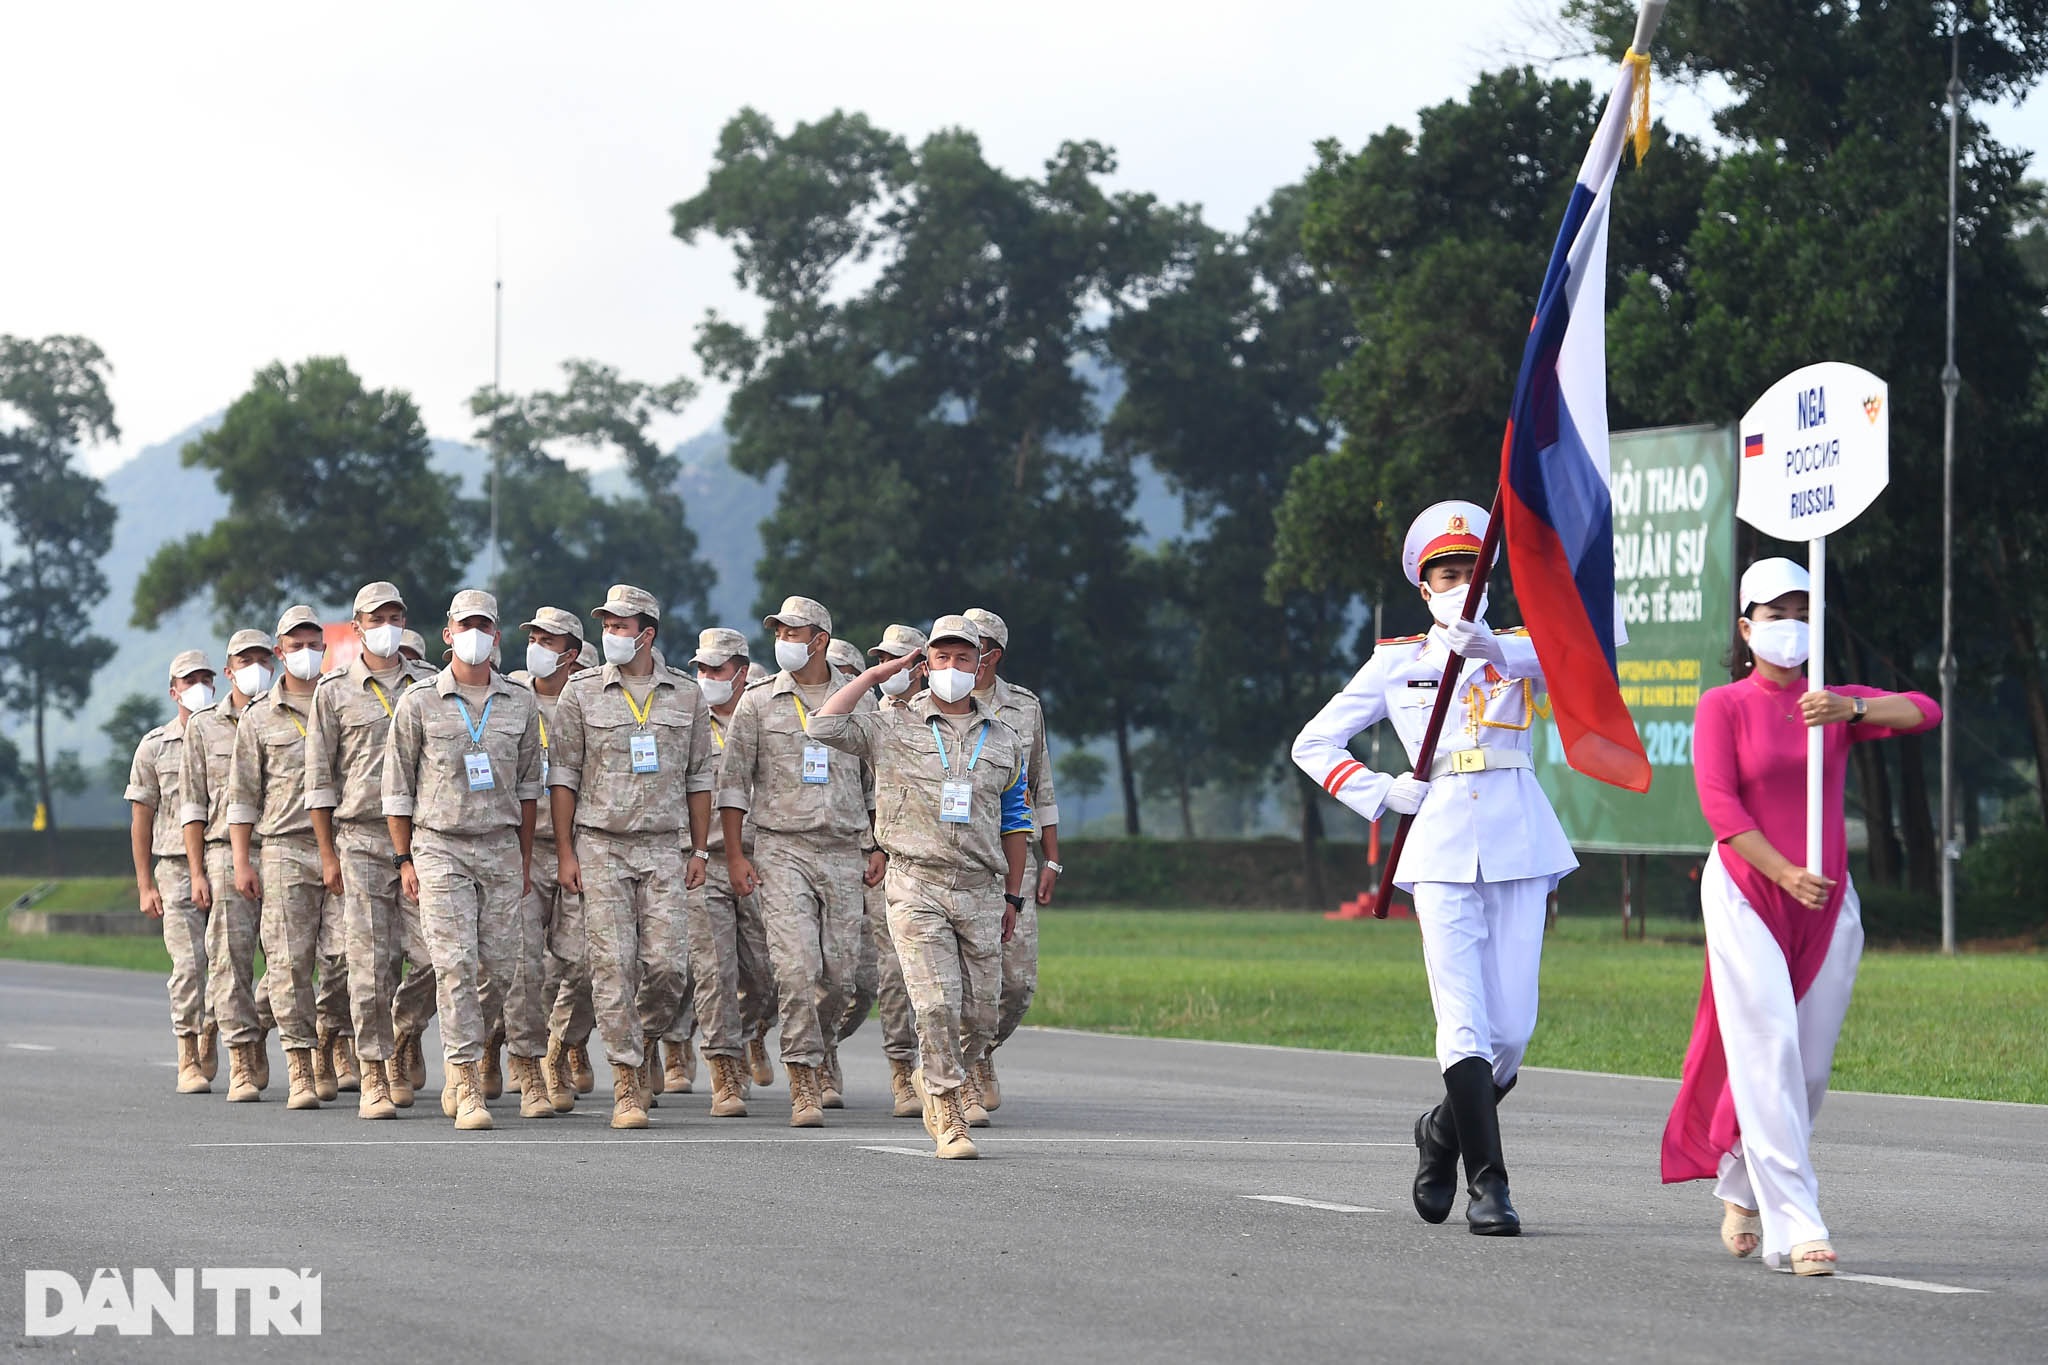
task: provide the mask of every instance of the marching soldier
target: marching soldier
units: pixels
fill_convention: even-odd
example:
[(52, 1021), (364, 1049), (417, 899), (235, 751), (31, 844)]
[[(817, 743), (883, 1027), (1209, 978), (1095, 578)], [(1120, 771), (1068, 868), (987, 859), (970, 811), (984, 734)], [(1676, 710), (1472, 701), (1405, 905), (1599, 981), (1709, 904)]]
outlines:
[[(231, 684), (227, 697), (191, 718), (183, 747), (179, 811), (190, 870), (193, 901), (206, 915), (211, 1010), (230, 1050), (230, 1102), (258, 1102), (269, 1078), (267, 1036), (272, 1020), (267, 983), (258, 991), (254, 963), (260, 928), (260, 902), (242, 893), (236, 880), (228, 827), (229, 773), (240, 725), (252, 701), (269, 690), (274, 673), (274, 641), (259, 629), (237, 630), (227, 644)], [(288, 1108), (319, 1107), (307, 1058), (299, 1058), (290, 1073)]]
[(141, 914), (160, 921), (172, 968), (168, 982), (172, 1026), (179, 1050), (177, 1093), (208, 1093), (216, 1070), (212, 1041), (216, 1028), (207, 1011), (206, 915), (193, 902), (187, 857), (178, 811), (185, 730), (194, 714), (213, 704), (214, 673), (202, 650), (184, 650), (175, 656), (169, 667), (169, 694), (177, 711), (168, 724), (150, 729), (137, 745), (123, 797), (131, 804), (131, 850)]
[[(1531, 728), (1543, 690), (1543, 672), (1526, 633), (1496, 633), (1484, 623), (1484, 596), (1472, 622), (1460, 619), (1487, 527), (1487, 513), (1469, 502), (1436, 503), (1415, 519), (1406, 536), (1402, 565), (1438, 624), (1425, 636), (1384, 640), (1351, 681), (1302, 731), (1293, 746), (1293, 760), (1331, 795), (1370, 821), (1389, 810), (1414, 816), (1396, 884), (1411, 894), (1422, 935), (1447, 1098), (1418, 1119), (1413, 1132), (1420, 1159), (1412, 1197), (1419, 1216), (1434, 1224), (1446, 1220), (1455, 1201), (1457, 1162), (1462, 1152), (1467, 1176), (1469, 1231), (1481, 1235), (1517, 1235), (1521, 1224), (1511, 1202), (1498, 1125), (1497, 1104), (1513, 1086), (1536, 1021), (1538, 976), (1548, 894), (1578, 864), (1532, 771)], [(1348, 752), (1351, 739), (1382, 719), (1391, 719), (1412, 763), (1419, 750), (1445, 667), (1454, 652), (1464, 660), (1430, 774), (1373, 772)]]
[(989, 1112), (1000, 1108), (1001, 1094), (992, 1055), (1018, 1028), (1036, 992), (1038, 969), (1038, 906), (1050, 905), (1062, 870), (1057, 833), (1059, 818), (1045, 718), (1037, 695), (998, 676), (998, 670), (1007, 655), (1008, 629), (1001, 617), (982, 608), (970, 608), (964, 615), (982, 631), (987, 643), (977, 678), (977, 694), (1024, 739), (1028, 765), (1028, 794), (1033, 817), (1038, 870), (1035, 887), (1018, 916), (1016, 930), (1003, 946), (1003, 978), (996, 1035), (977, 1077), (981, 1101)]
[[(417, 904), (401, 897), (388, 827), (382, 817), (382, 767), (390, 721), (407, 688), (436, 676), (427, 666), (406, 661), (399, 652), (406, 618), (404, 600), (394, 585), (382, 581), (364, 585), (354, 600), (354, 623), (363, 652), (347, 669), (326, 674), (314, 694), (306, 746), (306, 803), (320, 853), (323, 881), (330, 895), (342, 896), (351, 1009), (362, 1076), (358, 1117), (382, 1120), (411, 1105), (425, 1072), (420, 1037), (435, 1009), (436, 988)], [(401, 981), (402, 962), (413, 970)]]
[(921, 1061), (912, 1078), (938, 1158), (958, 1159), (979, 1155), (968, 1131), (974, 1086), (971, 1075), (993, 1037), (1000, 985), (1002, 944), (1014, 927), (1027, 860), (1026, 756), (1021, 738), (972, 692), (983, 641), (977, 626), (955, 614), (935, 622), (928, 647), (929, 689), (905, 707), (875, 708), (867, 690), (909, 670), (921, 657), (915, 650), (873, 667), (841, 688), (816, 716), (812, 736), (823, 745), (873, 763), (878, 787), (891, 793), (875, 833), (888, 858), (886, 885), (889, 924), (917, 1020)]
[[(450, 1081), (442, 1091), (442, 1112), (464, 1131), (491, 1129), (481, 1064), (492, 1030), (481, 991), (482, 980), (537, 982), (542, 974), (540, 936), (521, 933), (542, 775), (537, 704), (530, 689), (509, 681), (490, 666), (500, 636), (496, 598), (473, 588), (454, 595), (443, 634), (455, 657), (429, 684), (412, 688), (400, 700), (389, 728), (382, 777), (382, 801), (404, 897), (418, 906), (438, 985), (444, 1056)], [(521, 993), (531, 1020), (524, 1021), (509, 1063), (520, 1084), (522, 1118), (552, 1118), (556, 1114), (538, 1070), (540, 991)]]
[[(707, 707), (695, 681), (653, 657), (661, 608), (652, 593), (624, 584), (613, 586), (595, 614), (603, 624), (604, 667), (575, 674), (563, 692), (549, 754), (549, 781), (561, 890), (581, 897), (597, 1022), (614, 1070), (614, 1128), (645, 1129), (652, 1087), (647, 1042), (658, 1038), (668, 1020), (642, 1015), (649, 978), (665, 985), (655, 995), (679, 995), (688, 969), (683, 898), (703, 884), (715, 770)], [(686, 824), (691, 848), (686, 860), (681, 846)]]
[[(791, 1127), (822, 1127), (824, 1110), (840, 1098), (827, 1084), (859, 957), (863, 915), (861, 888), (883, 874), (879, 851), (863, 867), (862, 846), (868, 842), (873, 801), (872, 769), (864, 762), (832, 761), (827, 747), (810, 735), (812, 715), (837, 691), (838, 676), (826, 659), (832, 620), (824, 607), (810, 598), (790, 597), (763, 624), (775, 633), (778, 673), (745, 692), (726, 731), (717, 798), (731, 883), (735, 894), (758, 896), (777, 984), (781, 1049), (791, 1091)], [(752, 820), (757, 851), (751, 859), (743, 847), (743, 825)]]

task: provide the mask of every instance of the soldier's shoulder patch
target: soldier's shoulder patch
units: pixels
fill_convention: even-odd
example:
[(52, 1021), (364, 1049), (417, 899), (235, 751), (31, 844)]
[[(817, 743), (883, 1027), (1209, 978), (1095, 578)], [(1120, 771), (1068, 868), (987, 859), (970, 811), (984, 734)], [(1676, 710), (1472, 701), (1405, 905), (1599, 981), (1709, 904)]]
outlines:
[(745, 691), (750, 692), (766, 687), (772, 686), (779, 674), (770, 674), (762, 678), (749, 681), (746, 686)]
[(315, 687), (324, 687), (343, 680), (349, 675), (346, 668), (334, 670), (321, 674)]
[(1499, 628), (1494, 631), (1495, 636), (1514, 637), (1526, 637), (1529, 633), (1525, 625), (1511, 628)]
[(1380, 637), (1376, 643), (1380, 646), (1396, 646), (1423, 642), (1427, 637), (1425, 633), (1412, 635), (1393, 637)]

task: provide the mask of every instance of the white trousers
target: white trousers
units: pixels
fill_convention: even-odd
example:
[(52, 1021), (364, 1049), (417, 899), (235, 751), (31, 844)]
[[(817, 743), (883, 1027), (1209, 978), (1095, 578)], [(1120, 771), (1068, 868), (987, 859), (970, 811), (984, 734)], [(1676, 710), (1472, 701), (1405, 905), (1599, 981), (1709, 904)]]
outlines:
[(1717, 855), (1709, 855), (1701, 879), (1703, 916), (1715, 1006), (1741, 1136), (1734, 1149), (1721, 1157), (1716, 1193), (1721, 1199), (1759, 1211), (1763, 1230), (1761, 1249), (1767, 1264), (1775, 1266), (1798, 1244), (1830, 1237), (1818, 1209), (1818, 1186), (1809, 1151), (1813, 1124), (1827, 1092), (1834, 1050), (1849, 1003), (1864, 941), (1859, 901), (1852, 883), (1846, 887), (1826, 959), (1804, 997), (1795, 1002), (1788, 962), (1771, 932), (1740, 891)]
[(1547, 899), (1556, 879), (1547, 877), (1472, 883), (1417, 882), (1411, 891), (1421, 931), (1433, 1007), (1437, 1023), (1436, 1050), (1443, 1070), (1466, 1058), (1481, 1058), (1490, 1063), (1496, 1085), (1505, 1086), (1516, 1076), (1536, 1024), (1541, 951), (1545, 929)]

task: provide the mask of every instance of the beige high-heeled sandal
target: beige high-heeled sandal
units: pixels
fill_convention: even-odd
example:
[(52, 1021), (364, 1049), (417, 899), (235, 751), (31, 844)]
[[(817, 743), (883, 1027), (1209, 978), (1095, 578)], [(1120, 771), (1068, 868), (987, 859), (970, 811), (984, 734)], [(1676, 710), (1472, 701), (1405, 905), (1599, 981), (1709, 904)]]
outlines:
[(1826, 1240), (1818, 1240), (1796, 1244), (1792, 1249), (1789, 1262), (1796, 1276), (1831, 1276), (1836, 1273), (1837, 1261), (1831, 1242)]
[[(1761, 1223), (1758, 1211), (1741, 1209), (1732, 1202), (1724, 1201), (1724, 1218), (1721, 1227), (1721, 1240), (1730, 1254), (1738, 1258), (1745, 1258), (1755, 1253), (1761, 1245)], [(1740, 1246), (1737, 1239), (1745, 1236), (1753, 1240), (1747, 1248)]]

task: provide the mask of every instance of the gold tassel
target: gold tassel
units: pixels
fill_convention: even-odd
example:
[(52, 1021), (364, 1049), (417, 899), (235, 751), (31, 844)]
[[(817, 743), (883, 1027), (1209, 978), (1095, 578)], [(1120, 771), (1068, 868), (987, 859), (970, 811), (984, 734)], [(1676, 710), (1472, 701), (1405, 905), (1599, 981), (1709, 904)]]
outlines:
[(1630, 114), (1624, 138), (1633, 145), (1635, 164), (1641, 165), (1648, 149), (1651, 137), (1650, 88), (1651, 73), (1649, 55), (1630, 48), (1625, 55), (1624, 62), (1635, 70)]

